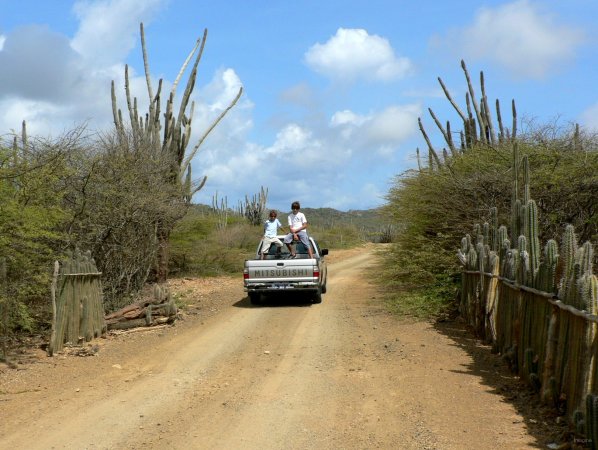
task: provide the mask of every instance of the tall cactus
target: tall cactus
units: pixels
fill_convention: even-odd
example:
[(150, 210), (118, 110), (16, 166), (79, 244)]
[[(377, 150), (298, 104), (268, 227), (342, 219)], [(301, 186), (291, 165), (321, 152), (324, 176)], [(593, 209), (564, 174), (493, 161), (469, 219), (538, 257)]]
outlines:
[(511, 249), (511, 244), (508, 239), (504, 239), (502, 242), (500, 251), (499, 255), (501, 268), (500, 271), (501, 276), (506, 277), (510, 279), (515, 279), (511, 278), (507, 275), (508, 268), (507, 267), (507, 258), (508, 254)]
[[(150, 152), (150, 156), (163, 161), (163, 178), (178, 188), (180, 193), (173, 197), (173, 201), (190, 202), (193, 195), (205, 185), (206, 177), (191, 183), (191, 161), (208, 135), (238, 101), (243, 91), (241, 87), (236, 96), (214, 121), (207, 127), (193, 148), (187, 153), (193, 119), (194, 105), (190, 98), (196, 83), (198, 65), (202, 56), (207, 36), (207, 30), (204, 31), (203, 38), (198, 40), (183, 64), (173, 84), (166, 103), (166, 110), (163, 117), (161, 111), (161, 98), (162, 80), (159, 81), (155, 96), (151, 80), (143, 23), (140, 23), (141, 42), (149, 105), (149, 110), (145, 115), (139, 114), (136, 98), (131, 99), (131, 94), (128, 67), (125, 67), (125, 93), (133, 140), (127, 139), (121, 110), (117, 108), (117, 102), (114, 80), (111, 89), (112, 105), (114, 124), (122, 145), (134, 151), (144, 150)], [(159, 221), (156, 225), (156, 232), (158, 243), (157, 277), (159, 282), (165, 281), (168, 268), (168, 243), (172, 226)], [(179, 102), (176, 98), (178, 84), (195, 54), (195, 59), (182, 97)], [(175, 113), (175, 105), (178, 105), (178, 113)]]
[(576, 255), (579, 254), (577, 246), (577, 239), (572, 225), (568, 225), (563, 235), (561, 247), (562, 253), (562, 265), (563, 263), (562, 276), (559, 288), (559, 295), (560, 300), (567, 304), (573, 305), (577, 305), (577, 280), (581, 272), (579, 264), (576, 264)]
[(490, 238), (491, 240), (490, 226), (488, 222), (484, 222), (482, 226), (482, 233), (485, 245), (490, 245), (491, 243)]
[(520, 261), (519, 260), (518, 270), (516, 274), (516, 280), (518, 284), (523, 285), (527, 285), (527, 278), (529, 271), (529, 256), (528, 251), (527, 240), (525, 236), (521, 235), (518, 239), (518, 249)]
[(469, 248), (470, 250), (472, 244), (471, 240), (471, 236), (467, 233), (466, 236), (462, 238), (461, 243), (461, 247), (458, 252), (458, 257), (460, 261), (463, 266), (467, 266), (467, 261), (469, 252)]
[(243, 209), (244, 215), (251, 225), (260, 225), (265, 218), (266, 206), (268, 192), (268, 188), (261, 187), (260, 193), (253, 195), (251, 201), (247, 195), (245, 197), (245, 204)]
[(544, 249), (544, 259), (540, 265), (538, 277), (537, 287), (545, 292), (554, 293), (556, 286), (556, 274), (559, 257), (557, 242), (551, 239), (547, 243)]
[(582, 246), (576, 253), (576, 262), (580, 264), (581, 275), (587, 275), (592, 273), (593, 267), (593, 258), (594, 254), (593, 249), (591, 242), (587, 241)]
[(526, 154), (522, 159), (522, 165), (524, 182), (523, 199), (523, 204), (527, 204), (531, 199), (530, 188), (530, 176), (528, 156)]
[[(461, 66), (466, 79), (467, 89), (465, 96), (466, 112), (461, 109), (454, 100), (440, 77), (437, 78), (445, 95), (461, 119), (463, 128), (459, 133), (461, 143), (460, 148), (456, 147), (453, 141), (450, 122), (447, 121), (445, 129), (432, 110), (428, 110), (438, 128), (442, 134), (450, 152), (444, 150), (445, 156), (444, 164), (448, 162), (448, 158), (453, 158), (466, 151), (472, 150), (481, 145), (493, 145), (506, 141), (505, 135), (509, 137), (509, 130), (503, 127), (499, 101), (496, 99), (496, 111), (500, 133), (497, 141), (494, 125), (485, 88), (484, 74), (480, 71), (480, 80), (481, 96), (480, 101), (476, 100), (476, 94), (473, 88), (468, 70), (464, 61), (461, 61)], [(439, 170), (443, 166), (438, 158), (424, 129), (421, 119), (418, 119), (420, 130), (429, 147), (429, 170), (433, 170), (435, 165)], [(512, 137), (516, 135), (516, 114), (515, 105), (513, 100), (513, 124)], [(450, 165), (444, 165), (450, 169)]]
[(490, 207), (490, 240), (489, 244), (494, 252), (498, 252), (501, 242), (499, 241), (498, 228), (499, 230), (498, 221), (498, 209), (495, 207)]
[(512, 206), (511, 229), (511, 240), (514, 244), (522, 233), (523, 227), (523, 221), (524, 217), (522, 214), (522, 210), (523, 206), (520, 199), (517, 199)]
[(535, 282), (540, 264), (540, 244), (538, 232), (538, 215), (537, 206), (534, 200), (528, 200), (526, 210), (525, 231), (525, 235), (527, 239), (530, 264), (530, 273), (529, 280), (530, 285), (535, 286)]
[(511, 242), (516, 242), (516, 241), (520, 234), (520, 225), (521, 227), (520, 214), (521, 202), (519, 198), (519, 154), (517, 142), (513, 142), (513, 155), (512, 166), (513, 174), (512, 179), (511, 218)]
[(482, 229), (479, 223), (475, 223), (473, 227), (473, 238), (475, 239), (476, 243), (479, 241), (479, 236), (481, 235), (482, 231)]
[(587, 274), (581, 277), (579, 284), (583, 310), (585, 310), (592, 315), (598, 315), (598, 277), (592, 274)]
[(573, 266), (575, 262), (575, 255), (577, 251), (577, 239), (573, 225), (567, 225), (564, 233), (562, 238), (562, 242), (561, 246), (563, 258), (563, 271), (564, 275), (569, 274), (573, 270)]
[(516, 280), (520, 271), (519, 267), (521, 262), (519, 251), (516, 249), (510, 249), (506, 251), (506, 256), (504, 265), (503, 276), (511, 280)]

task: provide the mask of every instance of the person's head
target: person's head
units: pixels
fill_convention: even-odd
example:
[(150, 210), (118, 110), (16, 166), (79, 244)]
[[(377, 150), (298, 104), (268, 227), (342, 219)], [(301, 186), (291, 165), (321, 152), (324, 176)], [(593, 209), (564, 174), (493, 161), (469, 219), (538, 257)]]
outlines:
[(300, 203), (297, 201), (296, 201), (291, 204), (291, 210), (294, 212), (298, 212), (300, 209)]
[(271, 210), (269, 213), (269, 219), (270, 221), (274, 221), (277, 217), (277, 212), (275, 210)]

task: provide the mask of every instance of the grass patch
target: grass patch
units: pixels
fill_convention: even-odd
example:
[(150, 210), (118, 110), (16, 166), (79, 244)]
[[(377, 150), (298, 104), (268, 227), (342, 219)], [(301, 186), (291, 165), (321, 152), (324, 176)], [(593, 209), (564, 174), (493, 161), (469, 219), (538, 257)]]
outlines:
[(390, 292), (384, 295), (384, 301), (389, 311), (396, 315), (412, 317), (419, 319), (433, 319), (450, 309), (451, 305), (447, 298), (445, 289), (439, 288), (397, 291)]

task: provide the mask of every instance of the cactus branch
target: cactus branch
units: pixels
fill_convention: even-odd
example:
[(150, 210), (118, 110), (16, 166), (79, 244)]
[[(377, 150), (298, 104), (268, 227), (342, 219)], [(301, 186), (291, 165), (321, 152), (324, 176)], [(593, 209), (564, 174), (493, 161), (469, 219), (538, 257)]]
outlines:
[(480, 129), (481, 138), (482, 142), (486, 143), (486, 139), (483, 124), (484, 123), (479, 109), (475, 99), (475, 96), (471, 80), (465, 63), (462, 59), (461, 66), (464, 72), (466, 79), (469, 93), (471, 97), (471, 102), (475, 111), (477, 120), (479, 125)]
[(461, 118), (463, 122), (466, 122), (466, 117), (459, 107), (452, 98), (448, 90), (439, 76), (438, 80), (442, 88), (445, 95), (449, 101)]

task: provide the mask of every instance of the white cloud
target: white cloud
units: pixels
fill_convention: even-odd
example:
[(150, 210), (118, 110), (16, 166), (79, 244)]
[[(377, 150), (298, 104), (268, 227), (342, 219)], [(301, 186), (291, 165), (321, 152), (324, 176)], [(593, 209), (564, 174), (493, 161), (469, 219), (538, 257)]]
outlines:
[(400, 144), (417, 133), (417, 118), (421, 113), (421, 108), (418, 104), (400, 105), (392, 105), (381, 111), (365, 115), (360, 115), (348, 110), (339, 111), (333, 114), (330, 123), (331, 128), (338, 128), (340, 132), (339, 137), (345, 141), (346, 145), (350, 145), (358, 151), (367, 152), (375, 151), (381, 154), (388, 155), (397, 149)]
[[(213, 111), (221, 111), (228, 107), (230, 103), (236, 96), (239, 90), (243, 85), (239, 77), (232, 68), (218, 70), (209, 84), (200, 88), (199, 100), (205, 100), (210, 103), (210, 109)], [(181, 93), (184, 86), (181, 86)]]
[(357, 79), (363, 79), (381, 81), (389, 81), (399, 79), (409, 74), (412, 69), (412, 64), (408, 58), (397, 56), (388, 40), (377, 35), (370, 35), (365, 29), (349, 29), (339, 28), (336, 34), (324, 44), (316, 43), (305, 53), (305, 60), (308, 66), (315, 71), (331, 78), (346, 81), (353, 81)]
[[(228, 68), (216, 71), (209, 83), (201, 87), (197, 88), (191, 99), (195, 102), (195, 109), (192, 126), (192, 134), (188, 149), (192, 149), (218, 116), (228, 107), (237, 94), (242, 84), (241, 80), (233, 69)], [(199, 151), (203, 155), (198, 157), (205, 161), (208, 165), (219, 164), (223, 159), (227, 159), (239, 151), (244, 145), (245, 135), (254, 127), (251, 115), (254, 105), (245, 93), (241, 97), (233, 109), (228, 112), (218, 125), (213, 129)], [(179, 98), (185, 86), (179, 86)]]
[(580, 121), (583, 126), (592, 132), (598, 132), (598, 101), (581, 113), (580, 117)]
[(356, 209), (356, 205), (363, 204), (368, 204), (373, 206), (377, 206), (383, 203), (384, 193), (372, 183), (364, 183), (357, 186), (352, 192), (348, 194), (333, 188), (326, 192), (326, 198), (330, 199), (322, 206), (343, 210)]
[(373, 117), (367, 128), (367, 133), (372, 142), (389, 143), (398, 143), (413, 135), (417, 130), (416, 119), (421, 112), (419, 105), (409, 105), (401, 107), (395, 106), (389, 107)]
[(55, 122), (56, 118), (64, 115), (65, 109), (49, 102), (43, 101), (27, 100), (10, 98), (0, 101), (0, 124), (6, 124), (2, 131), (10, 130), (16, 134), (20, 134), (22, 120), (26, 121), (29, 134), (42, 135), (48, 136), (55, 128)]
[(537, 79), (542, 78), (551, 72), (559, 69), (575, 56), (575, 49), (583, 40), (582, 31), (558, 22), (557, 18), (543, 11), (538, 4), (527, 0), (516, 1), (491, 8), (484, 7), (479, 9), (471, 26), (451, 31), (448, 36), (436, 37), (437, 44), (443, 49), (449, 49), (452, 53), (469, 60), (473, 59), (494, 61), (508, 69), (514, 75)]
[[(327, 126), (319, 127), (297, 122), (290, 122), (281, 127), (271, 145), (261, 145), (250, 143), (246, 136), (248, 129), (234, 129), (237, 118), (223, 124), (220, 133), (211, 140), (195, 163), (208, 177), (208, 185), (197, 196), (196, 201), (210, 204), (215, 192), (226, 194), (232, 203), (258, 192), (261, 186), (269, 188), (269, 205), (286, 210), (287, 203), (298, 198), (307, 205), (320, 205), (342, 209), (355, 208), (359, 205), (377, 205), (383, 202), (382, 188), (371, 182), (361, 181), (364, 173), (372, 172), (383, 161), (392, 161), (401, 145), (417, 133), (417, 117), (420, 113), (420, 106), (413, 104), (390, 106), (382, 110), (366, 114), (360, 114), (350, 110), (338, 111), (331, 116)], [(226, 137), (237, 133), (238, 140), (228, 141)], [(240, 109), (237, 113), (243, 117), (251, 111)]]
[[(164, 0), (151, 0), (140, 6), (139, 2), (128, 0), (78, 1), (74, 7), (77, 17), (81, 20), (80, 27), (72, 41), (63, 34), (50, 30), (47, 26), (31, 25), (18, 27), (2, 37), (2, 48), (0, 52), (0, 66), (9, 70), (0, 70), (0, 102), (5, 106), (0, 118), (0, 130), (19, 128), (22, 120), (26, 120), (31, 134), (54, 134), (88, 122), (93, 129), (104, 129), (113, 125), (110, 96), (110, 82), (115, 81), (119, 106), (124, 107), (124, 61), (139, 35), (139, 21), (149, 20)], [(139, 77), (130, 69), (130, 83), (133, 95), (137, 95), (141, 111), (147, 105), (147, 89), (145, 83), (145, 76)], [(14, 111), (10, 115), (5, 111)]]
[[(366, 113), (342, 109), (323, 121), (314, 107), (322, 102), (307, 84), (297, 84), (283, 93), (280, 98), (285, 101), (308, 107), (307, 121), (278, 117), (281, 124), (275, 137), (253, 136), (253, 103), (246, 93), (207, 138), (192, 164), (194, 179), (208, 174), (208, 183), (196, 200), (210, 204), (210, 197), (215, 191), (228, 196), (232, 203), (258, 192), (261, 186), (270, 188), (269, 198), (272, 205), (286, 208), (291, 200), (298, 199), (311, 206), (325, 205), (342, 208), (354, 208), (360, 205), (370, 205), (376, 188), (360, 180), (366, 172), (370, 177), (381, 161), (373, 162), (372, 153), (384, 154), (391, 163), (398, 149), (410, 134), (407, 124), (415, 106), (391, 106), (383, 110)], [(153, 0), (135, 10), (132, 1), (116, 0), (77, 2), (76, 10), (81, 26), (73, 39), (42, 26), (17, 27), (0, 37), (0, 67), (11, 70), (0, 70), (0, 130), (20, 132), (21, 120), (26, 120), (30, 135), (56, 135), (88, 120), (91, 131), (109, 129), (113, 126), (110, 96), (110, 81), (115, 81), (118, 104), (127, 120), (124, 86), (124, 63), (139, 36), (139, 21), (147, 22), (163, 2)], [(346, 30), (349, 38), (362, 37), (362, 42), (354, 42), (360, 60), (353, 65), (347, 60), (348, 71), (339, 78), (387, 80), (403, 75), (410, 62), (397, 57), (387, 41), (377, 36), (370, 36), (362, 30)], [(196, 104), (188, 150), (192, 149), (206, 129), (236, 95), (242, 82), (236, 71), (230, 68), (215, 70), (212, 80), (207, 84), (196, 85), (192, 99)], [(138, 100), (139, 112), (146, 111), (148, 102), (145, 75), (129, 67), (130, 91)], [(172, 81), (163, 80), (163, 109)], [(334, 50), (332, 40), (320, 50)], [(184, 90), (184, 78), (177, 93), (179, 100)], [(417, 123), (415, 114), (411, 120), (412, 126)], [(152, 78), (155, 92), (158, 81)]]
[(78, 55), (71, 50), (68, 39), (63, 35), (52, 31), (44, 26), (32, 25), (18, 28), (5, 37), (3, 49), (0, 53), (0, 65), (3, 69), (0, 73), (0, 97), (8, 95), (18, 97), (48, 101), (62, 102), (74, 96), (73, 88), (78, 80)]
[(344, 111), (339, 111), (333, 114), (330, 123), (332, 127), (340, 126), (349, 124), (359, 126), (363, 124), (367, 120), (367, 117), (359, 115), (349, 110), (342, 110)]
[(73, 9), (80, 22), (80, 26), (71, 44), (78, 53), (84, 56), (88, 64), (101, 67), (123, 61), (139, 40), (139, 25), (142, 21), (146, 26), (164, 4), (166, 0), (146, 0), (142, 2), (135, 0), (98, 0), (94, 1), (80, 0), (75, 3)]

